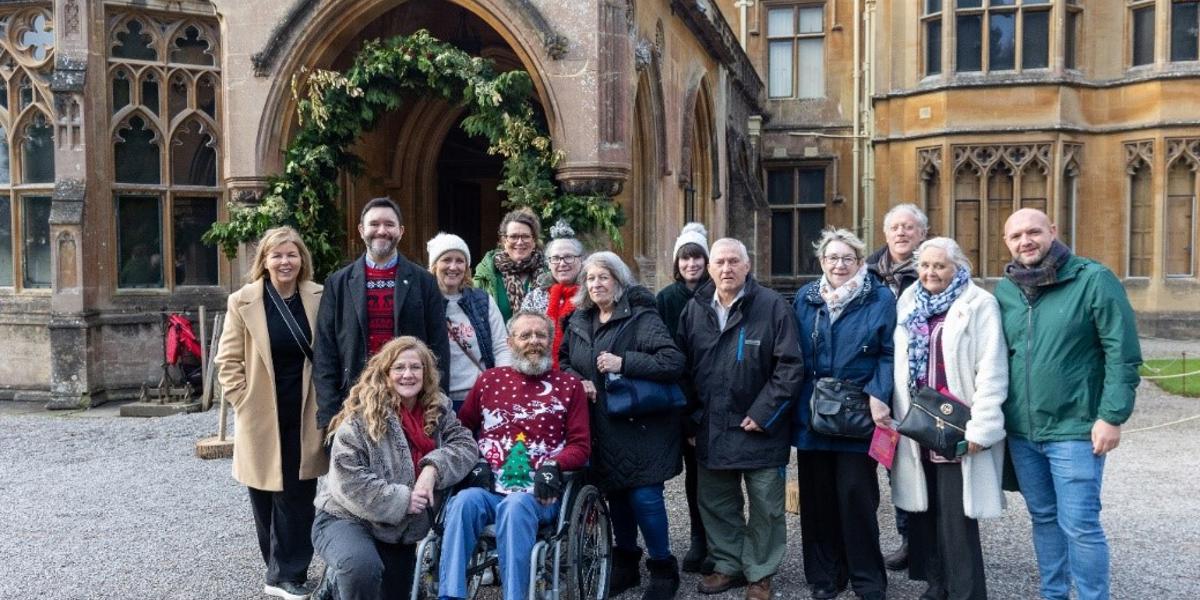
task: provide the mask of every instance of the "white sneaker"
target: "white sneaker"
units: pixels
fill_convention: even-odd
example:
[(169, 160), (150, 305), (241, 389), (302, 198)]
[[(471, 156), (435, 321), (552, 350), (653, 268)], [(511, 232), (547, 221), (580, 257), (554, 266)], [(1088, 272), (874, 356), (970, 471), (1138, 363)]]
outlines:
[(266, 584), (263, 590), (264, 594), (286, 600), (307, 600), (309, 597), (309, 591), (302, 586), (289, 582), (282, 582), (275, 584)]

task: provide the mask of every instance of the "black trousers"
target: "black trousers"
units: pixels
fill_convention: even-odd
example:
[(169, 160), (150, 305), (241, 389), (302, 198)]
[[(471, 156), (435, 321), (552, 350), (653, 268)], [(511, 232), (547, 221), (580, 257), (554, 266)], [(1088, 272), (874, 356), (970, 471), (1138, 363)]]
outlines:
[(331, 570), (337, 598), (341, 600), (371, 600), (409, 597), (415, 570), (416, 544), (386, 543), (375, 539), (368, 528), (360, 522), (337, 518), (322, 511), (318, 513), (312, 531), (312, 538), (318, 552)]
[(922, 459), (929, 502), (929, 511), (909, 514), (909, 528), (910, 570), (922, 575), (932, 589), (943, 593), (943, 600), (987, 600), (984, 565), (981, 550), (978, 522), (965, 516), (963, 508), (963, 490), (962, 465), (955, 463), (931, 463), (926, 456)]
[(872, 592), (886, 592), (887, 577), (879, 542), (879, 529), (876, 515), (880, 498), (876, 473), (876, 462), (865, 453), (818, 451), (797, 451), (797, 463), (800, 504), (802, 548), (806, 580), (810, 586), (833, 586), (840, 590), (849, 579), (854, 592), (861, 595)]
[(314, 516), (314, 502), (317, 480), (289, 480), (285, 476), (283, 492), (273, 492), (248, 488), (261, 555), (267, 567), (266, 582), (272, 585), (285, 582), (303, 584), (307, 579), (307, 571), (313, 555), (311, 532)]
[(693, 539), (706, 539), (704, 526), (701, 518), (697, 494), (698, 485), (697, 466), (694, 446), (684, 440), (682, 453), (685, 467), (685, 489), (686, 499), (690, 521), (690, 534)]

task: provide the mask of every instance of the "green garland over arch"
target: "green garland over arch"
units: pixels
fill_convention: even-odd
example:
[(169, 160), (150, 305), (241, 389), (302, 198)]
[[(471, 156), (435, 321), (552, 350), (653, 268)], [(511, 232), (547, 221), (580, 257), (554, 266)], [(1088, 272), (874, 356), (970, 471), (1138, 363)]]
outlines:
[(296, 227), (312, 252), (316, 275), (322, 278), (343, 263), (344, 233), (334, 199), (340, 197), (339, 172), (362, 173), (362, 161), (350, 149), (363, 132), (371, 129), (381, 116), (400, 107), (404, 98), (420, 94), (437, 94), (468, 109), (461, 127), (469, 134), (488, 138), (490, 153), (503, 156), (502, 181), (497, 188), (507, 194), (506, 208), (530, 207), (547, 223), (564, 217), (578, 231), (600, 233), (620, 243), (619, 228), (623, 220), (619, 206), (608, 197), (564, 194), (553, 180), (554, 167), (561, 159), (533, 108), (531, 79), (525, 71), (516, 70), (497, 74), (491, 61), (471, 55), (432, 36), (427, 30), (419, 30), (411, 35), (367, 42), (345, 74), (321, 69), (308, 74), (302, 87), (293, 82), (301, 129), (286, 150), (284, 172), (270, 179), (262, 203), (248, 207), (231, 206), (230, 222), (214, 224), (204, 237), (205, 242), (219, 245), (228, 258), (236, 257), (240, 243), (254, 242), (269, 228), (284, 224)]

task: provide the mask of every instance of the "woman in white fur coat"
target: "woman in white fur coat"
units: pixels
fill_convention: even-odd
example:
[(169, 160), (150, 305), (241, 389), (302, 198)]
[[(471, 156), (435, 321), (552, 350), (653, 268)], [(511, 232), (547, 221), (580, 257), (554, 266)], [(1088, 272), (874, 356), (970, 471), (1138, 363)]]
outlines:
[(910, 576), (928, 581), (929, 586), (921, 600), (986, 599), (986, 588), (977, 519), (999, 517), (1005, 505), (1001, 484), (1005, 429), (1001, 407), (1007, 395), (1008, 379), (1007, 349), (996, 298), (970, 281), (970, 264), (957, 243), (948, 238), (935, 238), (925, 241), (915, 253), (919, 284), (909, 287), (898, 300), (895, 338), (895, 384), (892, 409), (899, 423), (911, 408), (910, 394), (926, 385), (956, 398), (971, 407), (971, 418), (966, 427), (967, 454), (948, 461), (906, 437), (901, 437), (892, 472), (893, 501), (897, 507), (910, 511)]

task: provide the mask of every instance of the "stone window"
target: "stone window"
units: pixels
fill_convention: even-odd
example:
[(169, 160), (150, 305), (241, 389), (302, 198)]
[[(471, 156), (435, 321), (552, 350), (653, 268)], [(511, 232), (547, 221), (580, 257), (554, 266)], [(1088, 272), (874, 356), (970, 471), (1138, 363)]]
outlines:
[(1082, 146), (1078, 144), (1064, 144), (1062, 161), (1063, 169), (1056, 221), (1060, 241), (1073, 250), (1075, 249), (1075, 237), (1077, 214), (1078, 180), (1080, 169), (1079, 160)]
[(788, 277), (820, 275), (822, 271), (811, 245), (820, 235), (825, 226), (826, 188), (826, 165), (810, 165), (769, 167), (767, 171), (767, 196), (771, 211), (771, 276), (776, 277)]
[(1153, 141), (1144, 141), (1125, 144), (1126, 158), (1126, 170), (1128, 178), (1128, 247), (1127, 276), (1133, 278), (1142, 278), (1151, 276), (1152, 260), (1153, 217), (1152, 179)]
[(1079, 50), (1081, 42), (1083, 15), (1079, 0), (1068, 0), (1064, 17), (1063, 30), (1063, 53), (1064, 69), (1079, 69)]
[(53, 101), (48, 85), (54, 62), (54, 40), (50, 2), (0, 9), (0, 79), (0, 287), (16, 291), (51, 287), (50, 232), (49, 218), (55, 174)]
[(1197, 207), (1197, 193), (1200, 183), (1197, 174), (1200, 170), (1200, 138), (1185, 139), (1168, 139), (1167, 194), (1165, 210), (1165, 277), (1194, 277), (1196, 231), (1195, 218)]
[(1171, 61), (1195, 61), (1200, 60), (1200, 0), (1177, 0), (1171, 4), (1170, 43), (1170, 53)]
[(922, 21), (922, 29), (924, 40), (924, 72), (926, 76), (942, 73), (942, 68), (943, 0), (924, 0), (924, 7)]
[(1050, 16), (1051, 0), (957, 0), (954, 13), (955, 40), (954, 47), (956, 72), (993, 72), (1048, 68), (1049, 63)]
[(935, 237), (940, 235), (943, 230), (943, 216), (944, 212), (941, 187), (941, 168), (942, 152), (941, 147), (918, 149), (918, 158), (920, 166), (921, 194), (923, 202), (923, 209), (927, 216), (929, 224), (928, 237)]
[(1134, 0), (1129, 3), (1130, 27), (1130, 65), (1135, 66), (1154, 64), (1155, 26), (1155, 0)]
[(113, 9), (108, 34), (108, 70), (116, 232), (117, 286), (122, 289), (172, 289), (182, 286), (213, 286), (218, 284), (218, 250), (201, 242), (200, 238), (217, 218), (221, 194), (219, 168), (222, 137), (217, 115), (220, 83), (218, 26), (213, 21), (190, 16), (152, 14)]
[(823, 98), (825, 93), (824, 48), (824, 4), (774, 7), (767, 9), (768, 81), (769, 94), (771, 98)]
[(1005, 266), (1012, 258), (1003, 240), (1003, 226), (1008, 217), (1018, 208), (1035, 208), (1046, 212), (1048, 182), (1051, 160), (1051, 143), (954, 147), (955, 166), (953, 208), (953, 235), (975, 267), (978, 277), (1001, 277)]

